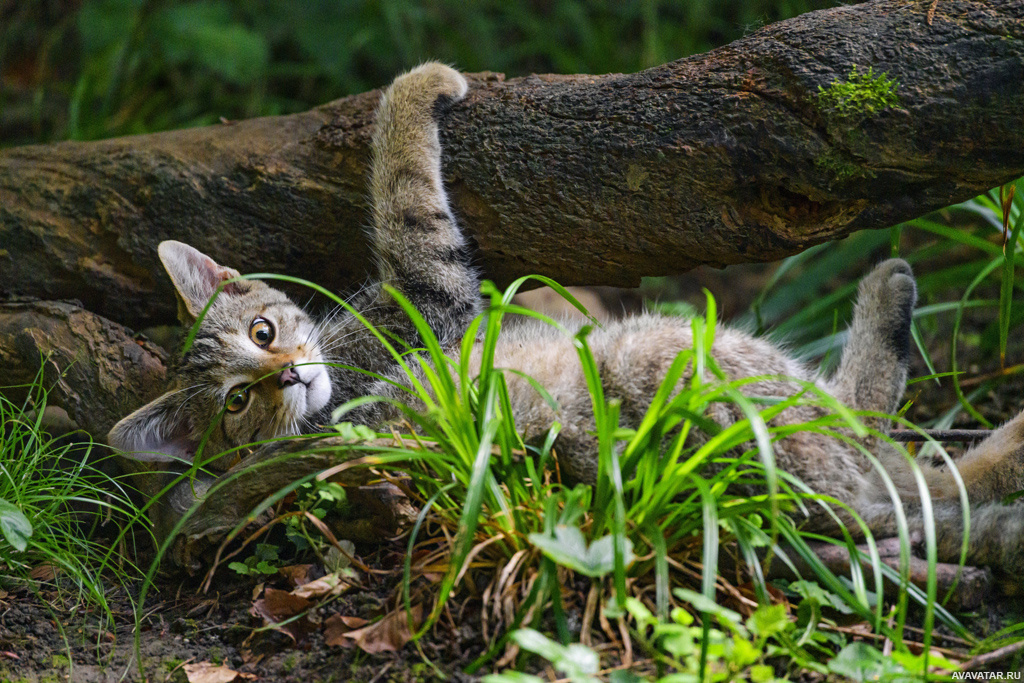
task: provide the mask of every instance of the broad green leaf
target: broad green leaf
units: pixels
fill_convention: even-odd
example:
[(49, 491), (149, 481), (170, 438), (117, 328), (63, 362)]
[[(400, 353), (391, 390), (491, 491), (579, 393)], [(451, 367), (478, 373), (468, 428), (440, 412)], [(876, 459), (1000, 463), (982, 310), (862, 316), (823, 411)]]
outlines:
[(20, 552), (26, 549), (28, 540), (32, 534), (32, 527), (30, 522), (18, 507), (4, 499), (0, 497), (0, 531), (10, 545)]
[(828, 671), (846, 677), (854, 681), (861, 682), (884, 680), (892, 680), (891, 675), (906, 672), (898, 663), (864, 642), (854, 642), (843, 648), (828, 664)]
[[(554, 537), (541, 533), (530, 533), (529, 539), (543, 554), (559, 564), (584, 575), (595, 578), (601, 577), (613, 571), (615, 561), (612, 535), (608, 535), (597, 540), (588, 546), (579, 528), (559, 525), (554, 528)], [(628, 566), (634, 559), (631, 540), (625, 538), (624, 564)]]
[(555, 668), (564, 673), (573, 683), (589, 683), (596, 680), (590, 676), (599, 670), (600, 664), (598, 654), (589, 647), (576, 643), (566, 646), (552, 640), (535, 630), (527, 628), (518, 630), (512, 634), (512, 638), (522, 648), (539, 655), (549, 661)]
[(744, 631), (741, 614), (721, 606), (701, 593), (677, 587), (673, 592), (677, 597), (688, 602), (700, 611), (715, 615), (722, 624), (738, 631)]
[(830, 607), (846, 614), (852, 613), (850, 607), (838, 596), (824, 589), (816, 583), (808, 581), (794, 581), (789, 585), (789, 589), (795, 592), (805, 599), (813, 601), (822, 606)]
[(748, 628), (758, 636), (767, 637), (783, 632), (791, 626), (783, 604), (760, 606), (747, 621)]

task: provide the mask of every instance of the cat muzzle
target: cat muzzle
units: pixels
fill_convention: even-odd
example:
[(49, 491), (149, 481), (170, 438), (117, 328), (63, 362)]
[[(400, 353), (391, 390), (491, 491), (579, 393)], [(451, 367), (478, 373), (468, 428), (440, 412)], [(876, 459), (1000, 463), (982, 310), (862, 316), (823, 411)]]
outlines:
[(279, 388), (283, 389), (284, 388), (296, 384), (303, 383), (297, 371), (294, 367), (289, 365), (284, 367), (277, 375)]

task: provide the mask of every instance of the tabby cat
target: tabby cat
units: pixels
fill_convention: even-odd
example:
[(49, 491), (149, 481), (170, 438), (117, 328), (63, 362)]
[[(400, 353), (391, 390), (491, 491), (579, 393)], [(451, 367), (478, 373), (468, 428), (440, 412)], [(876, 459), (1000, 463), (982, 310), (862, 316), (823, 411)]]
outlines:
[[(351, 365), (400, 382), (404, 376), (380, 343), (355, 316), (342, 312), (316, 322), (280, 292), (257, 280), (231, 282), (209, 307), (190, 349), (172, 370), (169, 392), (121, 420), (108, 435), (111, 445), (140, 461), (190, 461), (216, 415), (224, 415), (209, 437), (205, 452), (217, 453), (270, 437), (316, 431), (329, 420), (333, 408), (357, 396), (397, 394), (389, 383), (323, 363)], [(455, 351), (471, 320), (481, 312), (478, 278), (467, 243), (454, 219), (442, 181), (438, 119), (451, 104), (466, 95), (467, 82), (456, 70), (429, 62), (396, 79), (381, 98), (373, 142), (371, 185), (373, 216), (371, 235), (379, 270), (379, 282), (363, 290), (352, 303), (369, 321), (416, 346), (418, 336), (409, 320), (382, 286), (389, 285), (404, 294), (424, 316), (445, 348)], [(828, 380), (769, 342), (736, 329), (720, 329), (711, 353), (729, 378), (760, 376), (782, 377), (745, 385), (750, 396), (787, 396), (803, 390), (802, 382), (814, 382), (855, 410), (891, 413), (897, 409), (907, 378), (910, 320), (917, 293), (909, 265), (894, 258), (878, 265), (861, 283), (849, 335), (838, 370)], [(542, 437), (556, 418), (564, 427), (555, 443), (562, 470), (577, 481), (594, 482), (597, 468), (592, 403), (571, 339), (550, 326), (526, 318), (502, 332), (494, 366), (513, 368), (540, 381), (558, 402), (557, 414), (525, 380), (507, 373), (516, 423), (528, 439)], [(1024, 418), (1009, 422), (957, 463), (972, 505), (968, 563), (1024, 573), (1024, 508), (999, 503), (1004, 496), (1024, 487)], [(621, 399), (623, 422), (637, 425), (672, 360), (693, 341), (687, 320), (644, 314), (594, 330), (589, 338), (607, 396)], [(774, 444), (778, 465), (819, 493), (830, 495), (856, 509), (876, 536), (895, 535), (894, 507), (867, 458), (853, 444), (804, 430)], [(179, 314), (184, 325), (192, 326), (219, 285), (239, 274), (179, 241), (161, 243), (158, 253), (179, 295)], [(958, 488), (949, 470), (921, 465), (931, 490), (939, 533), (939, 561), (959, 561), (963, 522)], [(860, 441), (884, 463), (898, 488), (913, 529), (923, 526), (917, 487), (904, 457), (873, 437)], [(387, 403), (366, 404), (344, 418), (376, 426), (396, 417)], [(821, 408), (800, 404), (781, 413), (774, 423), (800, 423), (821, 416)], [(725, 426), (741, 417), (736, 404), (712, 403), (708, 417)], [(835, 534), (831, 516), (811, 512), (810, 526)], [(887, 421), (875, 418), (873, 426), (885, 430)]]

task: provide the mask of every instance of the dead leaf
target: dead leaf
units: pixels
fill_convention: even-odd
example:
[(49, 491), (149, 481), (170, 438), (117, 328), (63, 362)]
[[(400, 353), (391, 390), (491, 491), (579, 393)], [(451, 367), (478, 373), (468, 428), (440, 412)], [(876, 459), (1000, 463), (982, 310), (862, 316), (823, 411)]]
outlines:
[(52, 581), (56, 578), (58, 571), (56, 567), (49, 563), (43, 563), (30, 570), (29, 577), (35, 580), (46, 582)]
[[(412, 637), (409, 627), (407, 612), (403, 610), (395, 610), (374, 624), (343, 634), (346, 638), (352, 639), (359, 648), (368, 653), (373, 654), (384, 652), (396, 652), (406, 644)], [(414, 628), (418, 628), (422, 614), (422, 605), (416, 605), (412, 611), (413, 622)]]
[(322, 597), (328, 595), (340, 595), (351, 587), (349, 583), (341, 580), (338, 574), (329, 574), (321, 578), (304, 584), (291, 591), (291, 594), (300, 597), (309, 599)]
[(325, 641), (327, 645), (348, 648), (354, 647), (355, 643), (351, 640), (346, 638), (346, 634), (367, 624), (367, 620), (358, 617), (346, 616), (338, 614), (334, 614), (325, 621), (324, 628)]
[(315, 571), (315, 565), (311, 564), (297, 564), (278, 568), (279, 573), (295, 588), (303, 585), (315, 579), (314, 573)]
[(255, 676), (234, 671), (223, 665), (215, 665), (210, 662), (200, 662), (196, 663), (185, 663), (182, 667), (189, 683), (234, 683), (240, 680), (254, 680)]
[(287, 634), (297, 642), (301, 641), (305, 636), (316, 629), (305, 613), (312, 607), (313, 603), (306, 599), (283, 590), (266, 588), (261, 599), (254, 601), (250, 612), (255, 616), (262, 617), (266, 623)]

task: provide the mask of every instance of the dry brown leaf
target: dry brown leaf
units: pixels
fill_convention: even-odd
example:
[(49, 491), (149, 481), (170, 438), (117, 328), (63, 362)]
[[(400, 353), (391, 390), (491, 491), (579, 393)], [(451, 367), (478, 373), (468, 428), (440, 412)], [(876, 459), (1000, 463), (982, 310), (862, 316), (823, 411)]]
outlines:
[[(343, 634), (343, 637), (353, 640), (358, 647), (367, 653), (374, 654), (385, 652), (396, 652), (413, 637), (409, 629), (407, 610), (397, 610), (386, 615), (383, 619), (368, 626)], [(418, 628), (422, 614), (422, 605), (415, 605), (412, 611), (412, 619), (414, 627)]]
[(58, 570), (55, 566), (49, 563), (44, 563), (35, 567), (29, 571), (29, 577), (32, 579), (45, 582), (53, 581), (57, 577)]
[(297, 642), (301, 641), (305, 636), (316, 629), (306, 615), (287, 621), (309, 610), (313, 603), (302, 597), (292, 594), (287, 591), (270, 588), (266, 588), (261, 598), (253, 602), (251, 613), (264, 619), (266, 623), (289, 635)]
[(254, 675), (237, 672), (223, 665), (215, 665), (210, 662), (200, 662), (196, 663), (187, 663), (182, 666), (189, 683), (234, 683), (241, 680), (254, 680)]
[(324, 628), (325, 641), (327, 645), (348, 648), (355, 647), (355, 643), (351, 639), (345, 638), (346, 634), (367, 624), (367, 620), (357, 617), (334, 614), (325, 621)]
[(301, 586), (315, 579), (314, 575), (316, 571), (314, 564), (299, 564), (297, 565), (292, 565), (279, 568), (279, 572), (289, 583), (294, 588)]
[(329, 574), (321, 578), (304, 584), (291, 591), (290, 594), (309, 599), (322, 597), (328, 595), (339, 595), (352, 587), (349, 583), (342, 581), (338, 574)]

